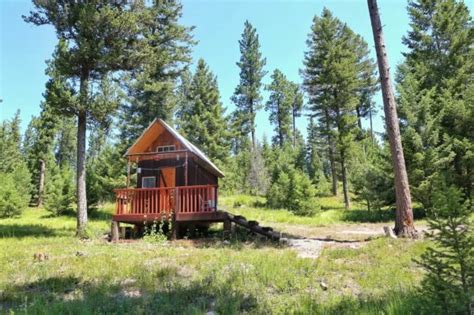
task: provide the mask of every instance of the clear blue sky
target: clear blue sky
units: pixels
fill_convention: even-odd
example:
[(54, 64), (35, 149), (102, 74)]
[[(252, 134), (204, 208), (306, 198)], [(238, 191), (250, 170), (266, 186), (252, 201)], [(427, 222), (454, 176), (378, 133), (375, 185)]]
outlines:
[[(244, 0), (238, 1), (214, 0), (210, 1), (188, 0), (183, 2), (184, 9), (182, 21), (185, 25), (195, 25), (194, 37), (199, 42), (193, 52), (194, 62), (203, 57), (218, 78), (222, 101), (228, 112), (233, 110), (230, 98), (239, 79), (239, 70), (235, 64), (239, 57), (238, 41), (241, 35), (245, 19), (249, 20), (256, 28), (260, 38), (262, 54), (268, 59), (266, 69), (269, 73), (264, 80), (268, 84), (270, 72), (279, 67), (292, 81), (301, 82), (299, 70), (302, 66), (303, 55), (306, 48), (305, 42), (314, 16), (319, 15), (326, 5), (334, 14), (367, 40), (374, 56), (373, 42), (366, 0), (332, 0), (296, 1)], [(22, 127), (25, 128), (32, 115), (39, 114), (39, 107), (47, 78), (44, 73), (46, 60), (50, 58), (57, 40), (53, 28), (48, 26), (37, 27), (26, 23), (21, 19), (21, 14), (27, 14), (32, 7), (31, 2), (26, 0), (0, 0), (0, 98), (4, 100), (0, 105), (0, 121), (11, 117), (17, 109), (21, 109)], [(404, 47), (401, 42), (401, 37), (407, 33), (409, 20), (406, 11), (406, 0), (379, 0), (379, 4), (388, 52), (393, 75), (397, 64), (403, 60), (402, 53)], [(257, 133), (260, 138), (265, 133), (270, 136), (274, 127), (269, 125), (267, 113), (261, 111), (257, 117)], [(299, 128), (306, 134), (306, 118), (299, 118)], [(383, 131), (383, 122), (378, 116), (374, 127), (378, 131)], [(381, 96), (377, 94), (375, 101), (380, 106), (382, 102)], [(473, 2), (469, 2), (469, 6), (472, 12)], [(264, 102), (268, 95), (264, 92)]]

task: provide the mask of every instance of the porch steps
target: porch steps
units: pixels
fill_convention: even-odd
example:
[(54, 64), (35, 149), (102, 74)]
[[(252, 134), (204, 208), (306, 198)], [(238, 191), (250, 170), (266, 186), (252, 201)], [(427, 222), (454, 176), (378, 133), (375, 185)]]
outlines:
[(244, 216), (238, 215), (234, 215), (226, 211), (225, 212), (229, 220), (235, 224), (236, 224), (255, 233), (262, 235), (272, 240), (279, 241), (282, 236), (280, 232), (274, 230), (270, 227), (260, 226), (258, 221), (251, 220), (247, 220)]

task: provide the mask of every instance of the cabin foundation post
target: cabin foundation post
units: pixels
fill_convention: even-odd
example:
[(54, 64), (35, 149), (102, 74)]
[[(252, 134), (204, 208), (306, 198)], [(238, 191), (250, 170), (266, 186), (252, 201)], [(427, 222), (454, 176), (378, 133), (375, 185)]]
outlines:
[(115, 221), (112, 221), (111, 226), (111, 241), (114, 242), (118, 241), (119, 239), (119, 222)]
[(172, 226), (170, 239), (173, 240), (174, 240), (178, 239), (179, 235), (179, 231), (180, 227), (178, 222), (174, 221), (173, 220)]
[(231, 235), (232, 231), (232, 224), (230, 220), (229, 219), (225, 219), (223, 222), (223, 228), (224, 236), (227, 237)]

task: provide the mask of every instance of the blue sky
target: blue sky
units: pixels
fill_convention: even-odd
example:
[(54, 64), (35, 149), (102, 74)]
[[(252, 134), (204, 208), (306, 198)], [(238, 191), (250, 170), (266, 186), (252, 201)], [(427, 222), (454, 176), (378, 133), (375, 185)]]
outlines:
[[(333, 14), (346, 23), (356, 32), (362, 35), (369, 44), (374, 58), (373, 42), (366, 0), (297, 1), (243, 0), (238, 1), (214, 0), (188, 0), (182, 2), (184, 7), (182, 23), (195, 26), (194, 36), (198, 43), (194, 49), (193, 56), (195, 62), (200, 58), (204, 58), (218, 78), (222, 102), (227, 108), (227, 113), (233, 110), (230, 98), (239, 80), (239, 70), (236, 65), (239, 58), (238, 41), (241, 35), (245, 19), (249, 20), (256, 28), (260, 38), (261, 50), (267, 61), (266, 69), (269, 73), (264, 80), (265, 84), (269, 82), (270, 74), (277, 67), (286, 74), (288, 78), (296, 82), (302, 82), (298, 71), (302, 66), (303, 55), (306, 48), (305, 42), (314, 16), (319, 15), (324, 7), (330, 8)], [(38, 27), (25, 23), (20, 16), (33, 8), (31, 2), (26, 0), (0, 0), (0, 98), (4, 100), (0, 105), (0, 121), (11, 117), (17, 109), (21, 109), (22, 127), (25, 128), (32, 115), (37, 115), (47, 77), (45, 75), (45, 60), (50, 58), (57, 40), (53, 28), (49, 26)], [(403, 60), (402, 54), (404, 47), (401, 42), (401, 37), (407, 33), (409, 20), (406, 11), (406, 2), (402, 0), (379, 0), (379, 5), (393, 75), (397, 64)], [(269, 123), (267, 114), (262, 110), (257, 117), (257, 134), (260, 138), (264, 133), (271, 137), (273, 128)], [(298, 127), (306, 134), (306, 118), (302, 117), (298, 122)], [(382, 121), (379, 114), (374, 125), (377, 131), (383, 131)], [(381, 96), (377, 95), (375, 100), (379, 107), (382, 103)], [(268, 94), (263, 93), (265, 102)], [(472, 1), (469, 5), (472, 12)]]

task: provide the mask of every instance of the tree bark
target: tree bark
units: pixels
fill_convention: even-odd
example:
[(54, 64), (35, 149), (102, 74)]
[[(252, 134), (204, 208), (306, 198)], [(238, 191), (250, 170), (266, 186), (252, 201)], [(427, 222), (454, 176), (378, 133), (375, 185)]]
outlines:
[[(86, 237), (86, 231), (88, 218), (87, 209), (86, 180), (86, 140), (87, 118), (86, 110), (82, 109), (78, 114), (77, 143), (77, 170), (76, 178), (77, 200), (77, 221), (76, 236), (81, 237)], [(82, 107), (85, 108), (88, 100), (88, 80), (85, 76), (81, 78), (80, 89), (80, 99)]]
[(44, 191), (45, 171), (45, 161), (43, 160), (39, 160), (40, 164), (39, 181), (38, 195), (36, 207), (41, 207), (43, 204)]
[(345, 161), (345, 153), (342, 149), (340, 154), (341, 160), (341, 168), (343, 187), (343, 191), (345, 207), (346, 209), (350, 209), (351, 205), (349, 193), (347, 177), (347, 169)]
[(250, 111), (251, 119), (250, 123), (251, 127), (251, 134), (252, 148), (254, 151), (256, 147), (255, 128), (255, 124), (254, 126), (255, 121), (254, 106), (252, 98), (250, 101)]
[(373, 127), (372, 111), (372, 109), (369, 109), (369, 114), (370, 130), (370, 134), (372, 141), (373, 142), (374, 142)]
[(362, 119), (360, 112), (360, 108), (358, 107), (356, 107), (357, 123), (360, 130), (362, 130), (362, 123), (361, 119)]
[(332, 138), (330, 134), (331, 130), (330, 129), (330, 125), (328, 116), (327, 112), (325, 112), (326, 118), (327, 139), (328, 145), (328, 152), (330, 163), (332, 179), (332, 194), (337, 197), (338, 193), (337, 174), (335, 159), (335, 153), (334, 146)]
[(386, 127), (388, 135), (395, 177), (396, 207), (396, 216), (394, 232), (399, 236), (406, 237), (417, 237), (417, 232), (414, 226), (411, 197), (400, 134), (398, 117), (396, 109), (396, 104), (391, 81), (387, 54), (383, 36), (382, 28), (376, 0), (368, 0), (368, 5), (375, 44), (381, 83), (383, 98)]
[(297, 109), (293, 108), (292, 115), (292, 126), (293, 132), (292, 136), (293, 140), (293, 146), (295, 149), (296, 145), (296, 110)]

